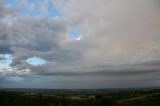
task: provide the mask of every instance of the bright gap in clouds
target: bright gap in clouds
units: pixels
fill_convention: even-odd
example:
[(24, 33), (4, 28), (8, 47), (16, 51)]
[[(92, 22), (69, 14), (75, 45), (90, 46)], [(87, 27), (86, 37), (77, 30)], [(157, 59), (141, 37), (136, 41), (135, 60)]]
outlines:
[(1, 60), (0, 61), (0, 68), (4, 68), (9, 69), (11, 67), (9, 66), (12, 62), (13, 56), (9, 54), (4, 54), (6, 55), (0, 55)]
[(16, 9), (17, 5), (17, 2), (18, 4), (19, 0), (4, 0), (4, 2), (7, 6), (7, 7), (12, 9)]
[[(61, 17), (60, 11), (55, 7), (53, 1), (51, 0), (46, 0), (48, 1), (42, 0), (25, 0), (27, 1), (21, 0), (23, 1), (17, 0), (4, 0), (5, 5), (9, 8), (15, 11), (19, 12), (24, 15), (29, 16), (34, 16), (32, 17), (39, 16), (55, 17)], [(20, 5), (21, 3), (21, 7)]]
[(56, 7), (55, 9), (54, 2), (53, 4), (52, 0), (48, 0), (48, 16), (51, 17), (61, 17), (62, 16), (60, 12)]
[(69, 38), (72, 40), (81, 40), (80, 32), (76, 30), (72, 29), (71, 29), (69, 33)]
[(27, 63), (32, 65), (35, 66), (42, 65), (46, 63), (47, 62), (43, 59), (39, 57), (31, 57), (33, 58), (28, 58), (26, 61)]

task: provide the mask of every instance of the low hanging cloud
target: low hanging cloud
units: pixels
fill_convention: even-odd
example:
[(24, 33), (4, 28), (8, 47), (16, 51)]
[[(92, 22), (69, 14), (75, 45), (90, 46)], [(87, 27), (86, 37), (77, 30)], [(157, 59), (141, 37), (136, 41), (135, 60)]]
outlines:
[[(1, 2), (0, 7), (0, 54), (10, 54), (14, 57), (10, 66), (20, 72), (21, 69), (29, 69), (32, 74), (43, 76), (81, 76), (106, 76), (106, 78), (111, 77), (116, 80), (112, 81), (114, 82), (120, 79), (124, 81), (123, 76), (131, 76), (133, 79), (147, 77), (151, 82), (155, 82), (157, 84), (160, 79), (158, 77), (160, 73), (160, 34), (160, 5), (158, 0), (133, 0), (135, 1), (127, 0), (68, 0), (64, 1), (58, 0), (53, 0), (56, 7), (61, 13), (63, 17), (57, 17), (47, 18), (45, 13), (41, 16), (31, 17), (33, 16), (26, 16), (7, 7)], [(35, 56), (40, 57), (46, 61), (46, 64), (35, 66), (26, 63), (26, 60)], [(81, 39), (77, 41), (70, 40), (68, 36), (70, 28), (77, 28), (80, 32)], [(44, 10), (46, 14), (47, 1)], [(145, 80), (143, 78), (135, 81)], [(20, 7), (25, 3), (20, 3)], [(27, 6), (32, 7), (28, 3)], [(125, 78), (129, 80), (129, 77)]]
[(62, 13), (66, 15), (69, 19), (70, 25), (74, 27), (78, 27), (81, 32), (81, 43), (85, 44), (85, 48), (78, 45), (82, 50), (84, 59), (80, 63), (77, 67), (79, 67), (80, 73), (87, 72), (91, 73), (98, 72), (104, 69), (104, 73), (111, 72), (119, 73), (128, 72), (128, 75), (133, 75), (130, 73), (138, 73), (142, 71), (145, 75), (145, 69), (147, 74), (149, 69), (151, 73), (159, 70), (160, 52), (159, 42), (160, 38), (159, 34), (160, 32), (160, 19), (159, 21), (160, 15), (159, 11), (160, 7), (158, 0), (154, 0), (152, 1), (148, 0), (144, 0), (138, 1), (139, 0), (132, 1), (124, 0), (120, 1), (116, 0), (91, 0), (93, 1), (87, 0), (83, 0), (79, 1), (71, 0), (64, 2), (56, 0), (57, 8), (58, 6)]

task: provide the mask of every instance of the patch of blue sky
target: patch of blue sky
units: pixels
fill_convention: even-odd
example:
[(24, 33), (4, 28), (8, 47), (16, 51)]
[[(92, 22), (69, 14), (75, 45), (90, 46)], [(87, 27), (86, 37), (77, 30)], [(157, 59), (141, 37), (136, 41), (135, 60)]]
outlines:
[[(28, 8), (30, 7), (26, 7), (24, 6), (23, 8), (23, 6), (19, 9), (18, 9), (21, 14), (29, 16), (34, 16), (32, 17), (37, 16), (45, 15), (43, 14), (44, 10), (40, 9), (38, 9), (38, 8), (43, 8), (43, 7), (47, 9), (45, 10), (48, 10), (47, 16), (50, 17), (55, 17), (59, 16), (58, 17), (62, 16), (60, 13), (60, 12), (54, 5), (52, 0), (48, 0), (48, 7), (45, 7), (45, 0), (27, 0), (27, 1), (30, 5), (33, 4), (38, 7), (37, 9), (38, 10), (33, 11)], [(19, 0), (4, 0), (4, 3), (10, 8), (14, 10), (16, 10), (17, 6), (17, 4), (21, 1)]]
[(69, 38), (71, 39), (75, 39), (80, 37), (80, 33), (77, 29), (71, 28), (71, 30), (69, 32)]
[(59, 16), (60, 17), (61, 16), (60, 11), (56, 8), (55, 7), (52, 1), (50, 0), (48, 2), (48, 16), (51, 17)]
[(0, 61), (0, 68), (10, 68), (10, 64), (12, 63), (13, 57), (13, 56), (9, 54), (6, 54), (2, 56), (0, 56), (4, 58), (4, 59)]
[(39, 5), (43, 5), (44, 0), (27, 0), (29, 4), (30, 3), (34, 3)]
[[(41, 12), (37, 11), (33, 11), (28, 8), (29, 7), (22, 6), (19, 10), (18, 8), (18, 12), (19, 12), (24, 15), (31, 16), (38, 16), (42, 15)], [(20, 1), (21, 0), (4, 0), (4, 3), (10, 8), (17, 11), (17, 6)], [(43, 6), (43, 2), (42, 1), (44, 0), (28, 0), (28, 2), (29, 4), (34, 3), (39, 6), (41, 6), (39, 7)]]
[(19, 0), (4, 0), (4, 4), (8, 6), (8, 7), (12, 9), (16, 9), (17, 5), (17, 2), (18, 4)]
[(27, 63), (32, 65), (35, 66), (42, 65), (46, 63), (47, 62), (43, 59), (39, 57), (30, 57), (32, 58), (28, 58), (26, 61)]

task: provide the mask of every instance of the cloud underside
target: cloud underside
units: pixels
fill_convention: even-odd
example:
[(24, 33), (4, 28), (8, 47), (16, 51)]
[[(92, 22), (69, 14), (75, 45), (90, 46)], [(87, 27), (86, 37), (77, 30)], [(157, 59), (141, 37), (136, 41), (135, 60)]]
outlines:
[[(146, 77), (153, 82), (158, 80), (153, 77), (160, 74), (160, 12), (159, 14), (160, 5), (158, 0), (133, 0), (135, 1), (123, 0), (120, 1), (116, 0), (79, 0), (67, 0), (65, 3), (59, 0), (55, 0), (55, 7), (62, 13), (64, 17), (58, 17), (46, 18), (46, 16), (41, 16), (33, 17), (24, 15), (7, 7), (2, 2), (0, 5), (0, 55), (10, 54), (14, 57), (10, 66), (17, 71), (24, 71), (24, 69), (30, 69), (30, 73), (34, 75), (47, 76), (87, 76), (92, 75), (113, 77), (114, 80), (116, 77), (121, 78), (125, 76), (131, 76), (134, 78), (139, 78)], [(46, 63), (42, 65), (34, 66), (27, 63), (26, 60), (35, 56), (40, 57), (46, 61)], [(80, 32), (81, 40), (75, 41), (69, 39), (69, 32), (70, 28), (77, 28)], [(1, 74), (5, 71), (0, 71), (0, 76)], [(1, 56), (0, 60), (4, 60)]]

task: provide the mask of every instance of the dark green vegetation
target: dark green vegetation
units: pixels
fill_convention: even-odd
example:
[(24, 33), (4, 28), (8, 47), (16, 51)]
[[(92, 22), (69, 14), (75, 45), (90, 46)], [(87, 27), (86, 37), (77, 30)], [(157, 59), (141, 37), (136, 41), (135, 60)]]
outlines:
[(131, 89), (111, 90), (27, 90), (22, 89), (18, 90), (1, 90), (0, 93), (0, 106), (160, 106), (160, 89), (140, 90)]

